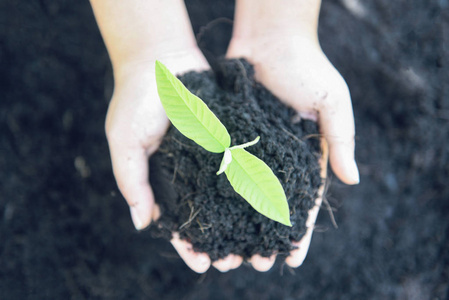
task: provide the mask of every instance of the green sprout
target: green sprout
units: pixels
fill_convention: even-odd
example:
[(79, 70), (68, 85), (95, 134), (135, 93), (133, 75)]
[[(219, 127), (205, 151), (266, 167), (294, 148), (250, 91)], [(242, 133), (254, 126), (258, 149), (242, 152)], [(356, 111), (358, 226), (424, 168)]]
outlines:
[(261, 160), (244, 149), (255, 144), (260, 140), (258, 136), (254, 141), (231, 147), (231, 138), (226, 128), (202, 100), (193, 94), (160, 62), (156, 60), (156, 78), (158, 94), (167, 115), (171, 122), (183, 135), (192, 140), (209, 152), (218, 153), (224, 153), (217, 175), (224, 172), (234, 190), (246, 200), (256, 211), (269, 218), (285, 225), (291, 226), (289, 209), (287, 200), (281, 184), (270, 168)]

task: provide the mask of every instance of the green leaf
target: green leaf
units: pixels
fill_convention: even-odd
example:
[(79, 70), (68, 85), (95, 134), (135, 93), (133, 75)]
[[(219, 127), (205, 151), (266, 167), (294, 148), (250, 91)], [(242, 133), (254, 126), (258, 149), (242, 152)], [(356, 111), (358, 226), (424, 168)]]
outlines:
[(279, 181), (270, 168), (260, 159), (241, 148), (231, 148), (232, 160), (227, 167), (225, 173), (234, 190), (244, 198), (256, 211), (269, 218), (288, 226), (291, 226), (289, 209), (287, 200), (283, 189)]
[(201, 99), (194, 95), (160, 62), (156, 60), (156, 68), (155, 66), (157, 87), (160, 99), (168, 117), (172, 123), (182, 134), (191, 139), (208, 151), (215, 153), (223, 153), (230, 145), (230, 136), (225, 127)]

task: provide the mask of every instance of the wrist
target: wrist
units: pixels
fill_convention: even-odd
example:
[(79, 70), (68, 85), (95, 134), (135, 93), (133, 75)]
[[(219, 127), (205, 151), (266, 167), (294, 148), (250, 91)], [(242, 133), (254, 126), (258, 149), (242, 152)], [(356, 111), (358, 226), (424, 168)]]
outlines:
[(265, 61), (271, 56), (285, 56), (287, 55), (293, 57), (303, 52), (324, 54), (323, 53), (317, 37), (315, 38), (308, 35), (296, 34), (278, 34), (270, 36), (256, 37), (249, 39), (245, 39), (232, 37), (226, 54), (227, 58), (246, 58), (251, 64), (256, 65)]
[(114, 1), (90, 0), (100, 30), (114, 69), (118, 69), (125, 65), (129, 65), (137, 61), (144, 61), (152, 57), (158, 57), (165, 52), (176, 52), (185, 49), (190, 49), (196, 47), (196, 41), (191, 26), (188, 14), (183, 0), (144, 0)]
[(292, 37), (303, 38), (318, 44), (318, 22), (321, 0), (306, 0), (289, 2), (291, 5), (280, 5), (279, 1), (271, 0), (237, 0), (233, 33), (232, 42), (242, 44), (245, 40), (248, 43), (270, 41), (281, 39), (287, 39)]
[(204, 56), (196, 44), (193, 45), (185, 44), (171, 44), (160, 45), (156, 48), (149, 49), (147, 51), (135, 56), (129, 57), (125, 60), (116, 61), (113, 65), (114, 79), (116, 85), (128, 80), (135, 80), (136, 77), (147, 78), (144, 80), (154, 80), (155, 61), (158, 60), (164, 63), (174, 75), (179, 75), (189, 71), (202, 71), (210, 68)]

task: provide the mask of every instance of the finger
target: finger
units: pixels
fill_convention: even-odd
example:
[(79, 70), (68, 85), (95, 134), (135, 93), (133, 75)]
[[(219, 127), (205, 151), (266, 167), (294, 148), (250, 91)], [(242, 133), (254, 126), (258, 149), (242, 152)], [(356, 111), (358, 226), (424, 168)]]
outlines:
[(330, 159), (330, 163), (334, 172), (338, 178), (347, 184), (355, 184), (359, 183), (359, 172), (354, 157), (354, 151), (355, 145), (354, 140), (355, 130), (353, 113), (349, 91), (344, 81), (339, 83), (345, 87), (343, 88), (336, 87), (332, 90), (338, 90), (342, 92), (331, 94), (323, 93), (320, 100), (323, 104), (319, 111), (320, 115), (319, 119), (320, 127), (329, 145)]
[(327, 142), (323, 139), (321, 139), (322, 157), (321, 155), (320, 161), (321, 173), (320, 173), (323, 183), (318, 192), (318, 196), (316, 200), (313, 208), (309, 210), (308, 215), (306, 222), (306, 226), (307, 230), (303, 238), (298, 242), (291, 243), (299, 248), (291, 251), (289, 256), (286, 259), (286, 263), (290, 266), (294, 268), (298, 267), (302, 265), (307, 255), (310, 245), (315, 223), (320, 209), (323, 197), (325, 186), (325, 181), (327, 174), (328, 152), (328, 147)]
[(136, 146), (134, 147), (124, 147), (110, 140), (110, 147), (113, 170), (119, 189), (130, 207), (130, 211), (133, 223), (136, 229), (140, 230), (146, 227), (150, 224), (152, 218), (154, 202), (154, 196), (148, 181), (148, 174), (149, 170), (148, 165), (147, 156), (143, 147)]
[(178, 233), (173, 233), (173, 237), (171, 241), (172, 245), (189, 268), (198, 273), (203, 273), (207, 271), (210, 267), (211, 263), (209, 256), (205, 253), (200, 253), (194, 251), (191, 244), (184, 240), (181, 240)]
[(290, 266), (294, 268), (298, 267), (302, 265), (307, 255), (310, 245), (315, 223), (322, 201), (322, 195), (316, 199), (315, 205), (309, 212), (308, 218), (306, 224), (307, 229), (306, 233), (299, 242), (293, 242), (292, 244), (298, 248), (293, 250), (292, 250), (289, 255), (286, 259), (286, 263)]
[(302, 238), (300, 242), (293, 243), (293, 245), (297, 246), (298, 248), (291, 251), (289, 256), (286, 258), (286, 262), (289, 266), (294, 268), (298, 267), (302, 265), (307, 255), (310, 244), (313, 231), (313, 227), (309, 227), (304, 237)]
[(235, 258), (234, 256), (233, 262), (231, 266), (231, 269), (236, 269), (241, 266), (241, 265), (243, 262), (243, 257), (241, 256), (235, 255)]
[(250, 262), (254, 269), (260, 272), (265, 272), (271, 269), (271, 268), (274, 264), (276, 259), (276, 254), (273, 255), (269, 257), (263, 257), (258, 254), (256, 254), (251, 257)]
[(226, 272), (232, 269), (238, 268), (241, 264), (243, 262), (243, 258), (240, 256), (232, 254), (231, 254), (226, 257), (222, 259), (218, 260), (211, 264), (215, 267), (215, 268), (221, 272)]

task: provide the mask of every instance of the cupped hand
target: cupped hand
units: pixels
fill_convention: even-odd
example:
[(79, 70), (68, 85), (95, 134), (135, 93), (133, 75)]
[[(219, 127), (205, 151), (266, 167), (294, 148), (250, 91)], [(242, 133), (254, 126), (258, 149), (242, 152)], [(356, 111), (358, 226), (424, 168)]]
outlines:
[[(355, 132), (352, 106), (349, 90), (344, 80), (322, 51), (318, 39), (302, 36), (283, 35), (278, 33), (274, 35), (267, 34), (262, 37), (241, 40), (233, 39), (230, 44), (227, 54), (227, 58), (245, 58), (254, 66), (256, 79), (266, 87), (283, 102), (297, 111), (301, 117), (313, 120), (318, 122), (323, 139), (323, 156), (321, 160), (322, 178), (326, 178), (327, 155), (329, 150), (329, 158), (332, 169), (339, 179), (348, 184), (357, 184), (359, 180), (359, 174), (354, 158), (354, 136)], [(299, 248), (293, 251), (286, 260), (287, 264), (295, 268), (302, 264), (308, 251), (315, 222), (322, 200), (323, 186), (315, 206), (309, 213), (309, 217), (306, 224), (307, 228), (306, 234), (301, 241), (294, 243)], [(259, 271), (267, 271), (274, 265), (276, 255), (266, 258), (256, 255), (250, 260), (253, 267)]]
[(254, 65), (256, 78), (260, 82), (284, 103), (298, 111), (300, 115), (306, 118), (318, 121), (321, 133), (328, 143), (331, 167), (338, 178), (347, 184), (357, 184), (359, 180), (359, 174), (354, 158), (354, 133), (355, 135), (353, 112), (349, 90), (343, 78), (333, 66), (322, 51), (317, 40), (300, 36), (272, 37), (266, 36), (257, 40), (232, 41), (227, 55), (230, 58), (244, 57)]
[[(169, 126), (169, 122), (158, 96), (155, 78), (155, 60), (157, 59), (164, 63), (173, 73), (177, 75), (190, 71), (200, 71), (209, 69), (209, 65), (198, 48), (188, 49), (180, 51), (164, 51), (157, 57), (131, 61), (114, 68), (115, 89), (109, 107), (106, 120), (106, 132), (109, 145), (114, 175), (116, 179), (119, 189), (130, 207), (131, 218), (137, 230), (143, 229), (160, 216), (149, 181), (148, 157), (156, 151)], [(199, 273), (205, 272), (211, 264), (210, 259), (207, 254), (194, 252), (190, 244), (180, 239), (175, 232), (171, 242), (187, 265), (193, 270)]]

